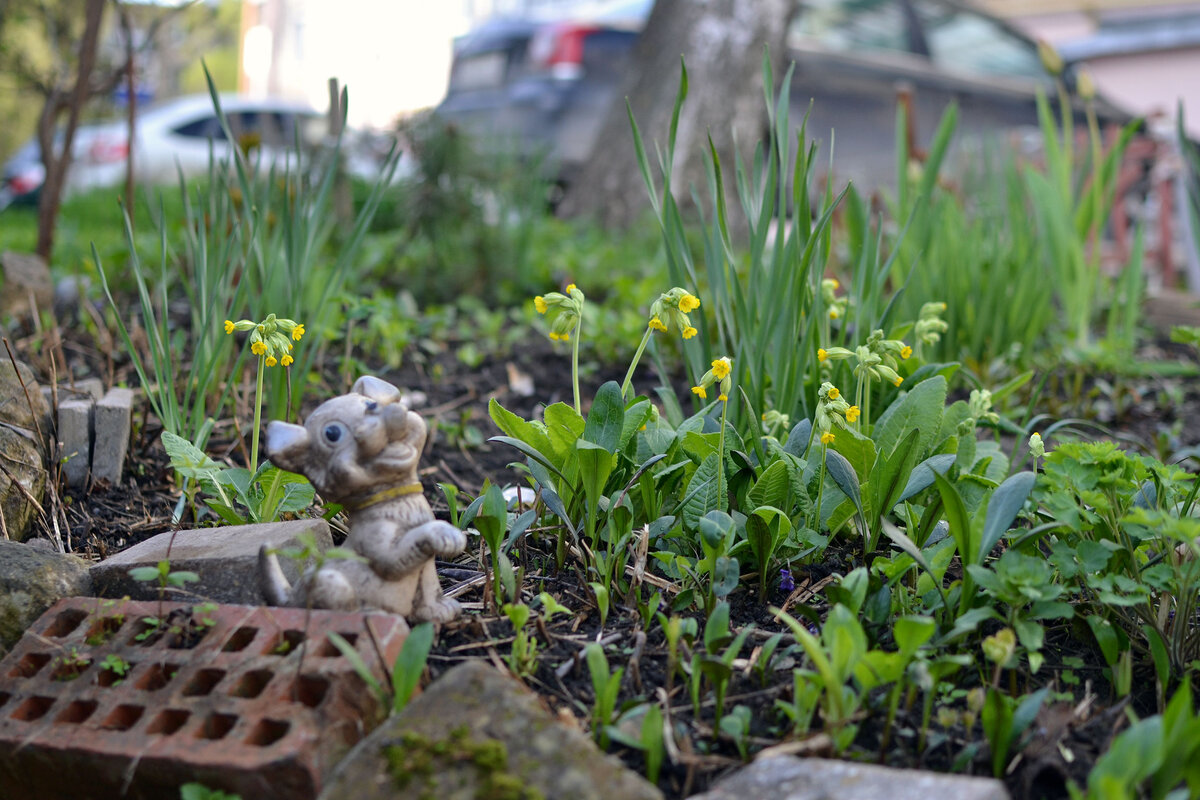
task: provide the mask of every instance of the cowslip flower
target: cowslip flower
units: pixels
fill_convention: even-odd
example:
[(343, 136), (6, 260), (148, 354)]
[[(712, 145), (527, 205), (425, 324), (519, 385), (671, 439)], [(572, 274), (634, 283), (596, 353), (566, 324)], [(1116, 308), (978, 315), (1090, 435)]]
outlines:
[(1030, 453), (1035, 460), (1045, 456), (1045, 448), (1043, 440), (1039, 432), (1035, 432), (1029, 437), (1028, 444)]
[(688, 314), (700, 307), (700, 299), (681, 287), (675, 287), (657, 297), (651, 307), (648, 326), (651, 330), (665, 333), (675, 329), (679, 330), (684, 339), (690, 339), (697, 335), (698, 331), (691, 323)]
[(732, 378), (731, 374), (732, 360), (728, 357), (723, 357), (711, 361), (711, 367), (702, 377), (698, 385), (692, 387), (692, 392), (703, 399), (707, 396), (706, 391), (708, 387), (719, 383), (719, 400), (726, 403), (732, 386)]
[(249, 339), (251, 354), (263, 359), (263, 366), (271, 367), (281, 363), (286, 367), (295, 362), (290, 354), (293, 349), (292, 340), (299, 341), (305, 333), (303, 324), (290, 319), (277, 317), (273, 314), (269, 314), (261, 323), (246, 319), (235, 322), (225, 319), (224, 326), (226, 334), (250, 331)]
[[(833, 430), (835, 426), (845, 428), (851, 407), (842, 396), (840, 390), (828, 381), (822, 383), (818, 391), (818, 400), (815, 417), (815, 429), (820, 432), (822, 444), (827, 444), (833, 441)], [(854, 419), (858, 419), (856, 410)]]
[(848, 422), (855, 423), (859, 419), (861, 412), (857, 405), (852, 405), (846, 410), (845, 415)]
[(848, 296), (838, 297), (836, 293), (841, 284), (835, 279), (830, 278), (821, 280), (821, 296), (830, 319), (837, 319), (844, 315), (850, 302)]
[(552, 292), (534, 297), (534, 305), (538, 313), (548, 316), (551, 328), (547, 336), (554, 341), (569, 341), (571, 332), (576, 328), (581, 318), (585, 299), (584, 293), (572, 282), (565, 288), (564, 292)]

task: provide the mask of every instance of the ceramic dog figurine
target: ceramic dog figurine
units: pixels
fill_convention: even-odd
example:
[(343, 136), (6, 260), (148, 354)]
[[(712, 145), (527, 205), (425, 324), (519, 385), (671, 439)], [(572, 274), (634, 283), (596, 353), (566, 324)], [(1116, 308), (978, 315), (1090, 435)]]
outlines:
[(460, 613), (459, 603), (442, 595), (435, 566), (435, 557), (452, 558), (465, 550), (466, 536), (451, 524), (435, 519), (417, 477), (417, 465), (428, 432), (425, 421), (409, 409), (396, 386), (368, 375), (357, 380), (351, 393), (325, 401), (307, 419), (303, 427), (278, 421), (268, 424), (265, 448), (273, 465), (305, 475), (326, 500), (341, 503), (349, 514), (350, 531), (345, 545), (366, 560), (329, 560), (319, 569), (309, 571), (291, 588), (274, 555), (262, 549), (259, 559), (263, 592), (270, 604), (343, 610), (378, 609), (402, 615), (412, 622), (446, 622)]

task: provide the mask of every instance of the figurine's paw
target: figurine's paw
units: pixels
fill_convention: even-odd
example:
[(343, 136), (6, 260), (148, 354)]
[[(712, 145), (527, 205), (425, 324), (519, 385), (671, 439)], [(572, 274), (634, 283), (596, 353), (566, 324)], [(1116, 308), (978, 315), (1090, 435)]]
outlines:
[(428, 554), (444, 558), (452, 558), (462, 553), (466, 547), (467, 542), (465, 533), (450, 524), (442, 521), (435, 521), (427, 525), (425, 542)]
[(442, 623), (450, 621), (458, 617), (461, 612), (461, 607), (458, 601), (450, 598), (442, 597), (432, 603), (414, 608), (411, 617), (414, 622), (427, 622)]

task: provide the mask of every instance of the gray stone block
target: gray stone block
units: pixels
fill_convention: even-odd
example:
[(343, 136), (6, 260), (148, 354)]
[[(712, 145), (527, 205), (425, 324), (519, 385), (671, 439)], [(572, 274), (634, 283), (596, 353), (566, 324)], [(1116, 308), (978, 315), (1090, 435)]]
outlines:
[[(307, 531), (313, 534), (320, 549), (325, 550), (333, 545), (328, 523), (321, 519), (305, 519), (294, 521), (190, 530), (159, 534), (93, 566), (90, 571), (95, 591), (101, 597), (117, 598), (127, 595), (134, 599), (157, 599), (158, 584), (135, 581), (127, 575), (131, 568), (156, 565), (162, 560), (169, 559), (172, 571), (191, 571), (199, 574), (200, 582), (188, 584), (186, 588), (190, 595), (229, 604), (262, 605), (264, 601), (259, 587), (257, 558), (260, 546), (279, 548), (298, 546), (297, 536)], [(304, 568), (291, 559), (281, 557), (279, 561), (289, 581), (294, 585)], [(171, 599), (182, 599), (173, 592)]]
[(94, 403), (90, 400), (70, 400), (59, 403), (58, 414), (58, 434), (62, 447), (64, 461), (62, 468), (69, 487), (82, 488), (86, 484), (91, 462), (91, 447), (94, 416)]
[[(72, 384), (59, 384), (57, 388), (58, 401), (60, 403), (70, 400), (99, 400), (104, 394), (103, 382), (98, 378), (86, 378), (76, 381)], [(41, 386), (40, 390), (47, 404), (52, 404), (54, 388), (48, 386)]]
[(114, 485), (120, 483), (129, 446), (133, 400), (135, 395), (131, 389), (113, 388), (96, 403), (91, 465), (93, 480), (105, 480)]
[[(399, 714), (391, 717), (351, 751), (326, 782), (319, 800), (386, 800), (423, 797), (456, 800), (501, 795), (492, 781), (502, 777), (511, 785), (537, 791), (546, 800), (662, 800), (661, 792), (640, 776), (624, 767), (616, 758), (604, 755), (584, 732), (560, 723), (541, 706), (538, 698), (523, 685), (480, 660), (457, 666), (431, 685)], [(416, 760), (431, 763), (431, 772), (409, 772), (407, 785), (400, 789), (394, 776), (403, 766), (390, 764), (389, 753), (407, 734), (424, 743), (425, 752), (415, 754)], [(488, 744), (504, 754), (505, 762), (483, 770), (466, 758), (437, 755), (438, 744), (454, 740), (456, 736), (466, 737), (463, 746)], [(405, 754), (392, 751), (392, 759)]]
[(49, 607), (62, 598), (88, 594), (92, 588), (86, 563), (78, 557), (45, 551), (21, 543), (0, 540), (0, 649), (10, 648), (31, 624)]
[(1009, 800), (1009, 795), (1002, 782), (990, 779), (893, 768), (834, 760), (781, 756), (759, 760), (721, 780), (703, 794), (693, 796), (691, 800), (823, 800), (830, 798), (860, 800), (929, 800), (933, 798), (953, 798), (957, 800)]

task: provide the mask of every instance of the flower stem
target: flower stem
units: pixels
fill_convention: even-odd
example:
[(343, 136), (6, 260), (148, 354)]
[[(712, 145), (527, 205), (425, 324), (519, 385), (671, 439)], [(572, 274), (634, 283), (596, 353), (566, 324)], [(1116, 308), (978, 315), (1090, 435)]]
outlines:
[(822, 442), (821, 449), (821, 454), (820, 473), (818, 489), (818, 494), (814, 509), (814, 518), (811, 527), (813, 531), (819, 532), (819, 528), (821, 515), (821, 508), (826, 469), (826, 461), (828, 445)]
[(719, 440), (717, 475), (717, 501), (719, 510), (724, 510), (725, 506), (724, 497), (722, 493), (722, 479), (724, 468), (724, 449), (726, 417), (728, 404), (728, 400), (722, 401), (721, 426)]
[(652, 330), (648, 325), (647, 328), (629, 366), (621, 388), (622, 397), (625, 398), (631, 387), (632, 378), (637, 365), (649, 341), (652, 334)]
[(262, 399), (264, 382), (265, 364), (265, 358), (259, 357), (258, 364), (254, 419), (252, 433), (251, 457), (250, 470), (252, 475), (257, 472), (258, 464), (259, 441), (261, 420)]
[(582, 315), (581, 313), (575, 325), (572, 353), (572, 380), (574, 396), (574, 404), (577, 414), (582, 415), (579, 378), (578, 360), (579, 352), (579, 342), (582, 323)]

